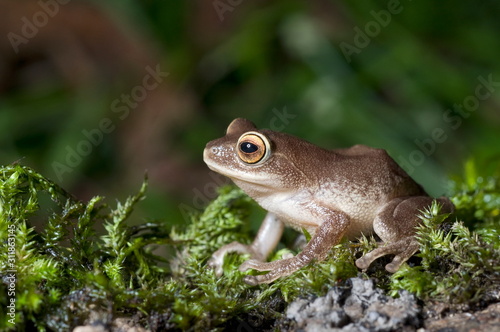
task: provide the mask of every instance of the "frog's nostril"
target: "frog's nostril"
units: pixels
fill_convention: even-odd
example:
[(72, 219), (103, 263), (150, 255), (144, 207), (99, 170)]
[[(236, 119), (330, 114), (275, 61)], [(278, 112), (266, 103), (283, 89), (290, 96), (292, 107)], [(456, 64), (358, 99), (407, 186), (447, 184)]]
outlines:
[(215, 146), (210, 149), (210, 152), (212, 152), (212, 154), (216, 156), (220, 156), (222, 151), (221, 147)]

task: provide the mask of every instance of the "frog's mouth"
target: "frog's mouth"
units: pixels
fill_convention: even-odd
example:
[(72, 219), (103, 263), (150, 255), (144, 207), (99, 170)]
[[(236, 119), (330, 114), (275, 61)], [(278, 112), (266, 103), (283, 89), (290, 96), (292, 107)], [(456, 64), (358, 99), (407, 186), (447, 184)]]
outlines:
[(223, 162), (225, 159), (214, 157), (213, 153), (211, 152), (211, 148), (207, 147), (204, 151), (203, 155), (203, 159), (209, 169), (213, 171), (228, 177), (234, 180), (240, 181), (248, 183), (265, 183), (270, 179), (264, 175), (258, 175), (258, 172), (251, 169), (244, 169), (247, 168), (257, 168), (257, 165), (241, 165), (241, 168), (234, 165), (239, 163), (237, 161), (229, 160), (225, 163)]

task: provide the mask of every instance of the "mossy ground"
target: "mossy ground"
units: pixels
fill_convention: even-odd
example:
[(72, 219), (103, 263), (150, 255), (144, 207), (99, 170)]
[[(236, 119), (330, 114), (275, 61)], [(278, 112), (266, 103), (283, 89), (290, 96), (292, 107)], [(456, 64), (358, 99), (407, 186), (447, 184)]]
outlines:
[[(243, 274), (236, 268), (245, 258), (239, 255), (231, 255), (226, 259), (223, 276), (218, 278), (205, 266), (210, 254), (223, 245), (232, 241), (250, 242), (252, 237), (245, 222), (253, 203), (241, 190), (230, 187), (221, 188), (219, 196), (202, 212), (193, 216), (185, 228), (167, 231), (168, 216), (165, 221), (129, 226), (128, 220), (135, 205), (146, 196), (146, 181), (137, 194), (111, 208), (98, 196), (87, 202), (77, 200), (59, 186), (31, 169), (17, 164), (0, 168), (0, 266), (2, 280), (0, 292), (9, 295), (0, 297), (0, 330), (22, 330), (32, 326), (40, 330), (67, 330), (87, 322), (90, 316), (109, 326), (116, 317), (134, 317), (135, 321), (152, 330), (178, 329), (189, 330), (216, 330), (244, 328), (249, 326), (272, 329), (274, 320), (280, 318), (287, 303), (299, 296), (323, 294), (338, 282), (357, 275), (375, 278), (379, 286), (397, 295), (398, 290), (407, 289), (423, 300), (476, 303), (490, 300), (487, 295), (499, 286), (500, 278), (500, 177), (479, 177), (472, 162), (467, 165), (464, 180), (456, 181), (450, 195), (457, 209), (455, 216), (441, 215), (437, 204), (422, 214), (423, 223), (418, 232), (421, 248), (420, 254), (393, 276), (383, 270), (383, 259), (363, 274), (354, 265), (355, 258), (376, 246), (374, 239), (363, 239), (359, 242), (344, 242), (336, 246), (326, 261), (313, 263), (287, 278), (282, 278), (270, 285), (248, 286), (242, 282)], [(270, 259), (278, 259), (291, 249), (281, 249)], [(158, 247), (167, 247), (168, 256), (155, 254)], [(95, 227), (101, 223), (105, 225), (103, 234), (98, 234)], [(11, 282), (10, 275), (15, 275), (15, 283)], [(15, 309), (9, 310), (10, 303), (14, 303)]]

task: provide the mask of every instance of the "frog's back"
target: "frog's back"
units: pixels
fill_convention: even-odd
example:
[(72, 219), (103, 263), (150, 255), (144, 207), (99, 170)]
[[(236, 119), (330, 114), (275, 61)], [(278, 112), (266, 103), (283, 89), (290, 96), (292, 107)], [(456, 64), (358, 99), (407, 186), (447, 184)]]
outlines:
[(346, 235), (349, 239), (363, 233), (369, 235), (372, 231), (372, 223), (379, 209), (394, 198), (398, 197), (427, 195), (422, 187), (418, 184), (389, 156), (385, 150), (357, 145), (348, 149), (330, 151), (332, 156), (329, 161), (329, 165), (323, 168), (328, 170), (323, 176), (317, 198), (331, 208), (345, 212), (351, 217), (352, 223)]
[(389, 155), (385, 150), (361, 145), (356, 145), (350, 148), (331, 151), (338, 156), (337, 161), (331, 162), (338, 166), (333, 173), (331, 178), (333, 182), (340, 181), (346, 183), (351, 183), (353, 187), (361, 189), (366, 193), (371, 193), (376, 197), (385, 196), (389, 199), (404, 196), (427, 195), (422, 187), (411, 178)]

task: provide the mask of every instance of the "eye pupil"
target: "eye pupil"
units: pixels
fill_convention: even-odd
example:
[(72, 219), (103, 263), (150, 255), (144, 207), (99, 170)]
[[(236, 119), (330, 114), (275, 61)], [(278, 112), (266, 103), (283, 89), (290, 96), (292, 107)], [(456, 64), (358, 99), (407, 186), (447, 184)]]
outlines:
[(247, 132), (241, 136), (235, 148), (236, 148), (239, 159), (243, 162), (247, 164), (257, 164), (260, 162), (266, 161), (268, 156), (270, 155), (270, 145), (268, 139), (264, 136), (258, 133), (251, 132)]
[(257, 151), (258, 150), (258, 146), (252, 143), (248, 142), (243, 142), (241, 145), (241, 151), (243, 151), (245, 153), (253, 153)]

